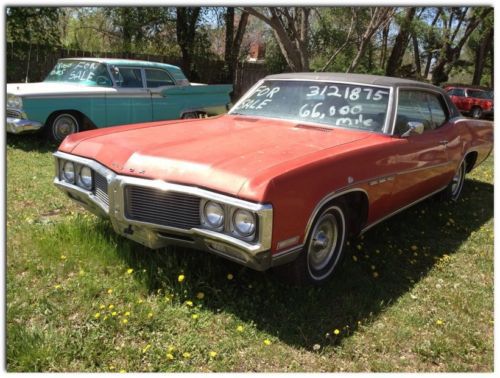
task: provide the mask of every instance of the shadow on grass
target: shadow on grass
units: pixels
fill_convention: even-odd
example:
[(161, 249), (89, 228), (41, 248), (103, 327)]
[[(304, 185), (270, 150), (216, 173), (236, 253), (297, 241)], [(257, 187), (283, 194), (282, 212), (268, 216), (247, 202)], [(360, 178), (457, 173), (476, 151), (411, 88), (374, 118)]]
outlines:
[(58, 144), (52, 142), (46, 139), (48, 138), (40, 132), (18, 135), (7, 133), (6, 142), (6, 146), (12, 148), (20, 149), (27, 152), (31, 152), (36, 151), (42, 153), (50, 152), (54, 152), (58, 149)]
[[(468, 179), (464, 187), (462, 199), (457, 203), (443, 203), (432, 198), (411, 208), (371, 229), (364, 236), (353, 239), (346, 251), (346, 259), (338, 274), (322, 287), (292, 287), (279, 280), (272, 271), (261, 273), (250, 270), (204, 252), (175, 248), (152, 251), (116, 236), (112, 236), (118, 245), (119, 254), (133, 269), (145, 269), (148, 277), (147, 284), (152, 294), (162, 287), (167, 292), (174, 292), (176, 297), (193, 299), (198, 291), (205, 292), (204, 307), (216, 313), (221, 312), (230, 313), (245, 322), (250, 323), (292, 345), (309, 349), (316, 343), (321, 345), (336, 344), (357, 330), (359, 320), (364, 324), (372, 321), (376, 316), (409, 290), (432, 269), (436, 262), (445, 254), (452, 255), (470, 235), (493, 217), (493, 185)], [(187, 276), (183, 290), (172, 283), (181, 271)], [(102, 221), (103, 232), (110, 232), (108, 223)], [(232, 273), (235, 279), (227, 280), (227, 273)], [(333, 329), (340, 329), (340, 335), (332, 334)]]

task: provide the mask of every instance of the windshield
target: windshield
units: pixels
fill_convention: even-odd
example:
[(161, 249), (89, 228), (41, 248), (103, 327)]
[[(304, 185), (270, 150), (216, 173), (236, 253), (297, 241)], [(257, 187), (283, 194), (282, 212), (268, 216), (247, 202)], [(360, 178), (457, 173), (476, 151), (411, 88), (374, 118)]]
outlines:
[(110, 87), (112, 86), (112, 82), (106, 67), (104, 64), (96, 62), (71, 60), (67, 60), (65, 61), (59, 61), (49, 74), (45, 80), (45, 82), (67, 82), (76, 84), (80, 84), (92, 86), (101, 86)]
[(363, 85), (313, 81), (275, 80), (266, 80), (253, 90), (248, 96), (228, 113), (235, 114), (285, 119), (301, 122), (312, 122), (324, 125), (381, 132), (384, 125), (387, 112), (389, 93), (389, 88), (385, 88)]

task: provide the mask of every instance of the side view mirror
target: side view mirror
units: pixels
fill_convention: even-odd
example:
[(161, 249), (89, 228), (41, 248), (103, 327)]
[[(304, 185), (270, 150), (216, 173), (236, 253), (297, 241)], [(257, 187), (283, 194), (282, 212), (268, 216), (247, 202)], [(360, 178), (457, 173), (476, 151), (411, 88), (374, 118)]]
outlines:
[(423, 133), (424, 129), (424, 124), (421, 122), (408, 122), (407, 125), (407, 131), (402, 134), (401, 133), (401, 137), (408, 137), (412, 135), (419, 135)]

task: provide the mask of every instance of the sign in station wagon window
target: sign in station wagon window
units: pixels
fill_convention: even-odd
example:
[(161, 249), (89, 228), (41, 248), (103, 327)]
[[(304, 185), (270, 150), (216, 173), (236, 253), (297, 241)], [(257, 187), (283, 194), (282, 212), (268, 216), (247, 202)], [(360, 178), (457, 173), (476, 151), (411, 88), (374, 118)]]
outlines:
[(307, 122), (318, 123), (323, 125), (366, 130), (381, 132), (385, 123), (390, 89), (365, 85), (300, 80), (269, 80), (264, 82), (253, 91), (248, 97), (232, 110), (230, 114), (237, 114), (294, 120), (298, 122)]
[(162, 70), (156, 69), (145, 69), (146, 76), (147, 88), (156, 88), (162, 86), (171, 86), (175, 84), (168, 73)]

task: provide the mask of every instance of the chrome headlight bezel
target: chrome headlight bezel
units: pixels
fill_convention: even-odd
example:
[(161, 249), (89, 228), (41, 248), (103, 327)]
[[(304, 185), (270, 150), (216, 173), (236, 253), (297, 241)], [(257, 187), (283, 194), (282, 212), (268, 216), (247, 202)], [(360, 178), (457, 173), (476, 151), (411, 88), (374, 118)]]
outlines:
[(76, 171), (74, 162), (67, 160), (62, 162), (61, 171), (61, 178), (65, 181), (74, 185), (76, 176)]
[[(231, 221), (232, 229), (238, 236), (242, 238), (247, 239), (254, 237), (257, 229), (257, 217), (255, 213), (246, 209), (237, 208), (233, 212), (231, 217)], [(247, 225), (250, 224), (250, 226), (241, 226), (241, 217), (251, 220), (252, 221), (248, 223), (242, 222)], [(240, 221), (239, 222), (238, 217), (240, 217)]]
[[(79, 169), (77, 181), (77, 185), (85, 189), (90, 191), (92, 189), (93, 185), (93, 172), (91, 168), (85, 165), (82, 165)], [(83, 173), (84, 170), (88, 170), (88, 173), (84, 174)]]
[(15, 109), (18, 110), (22, 109), (23, 103), (22, 98), (23, 97), (12, 94), (7, 94), (7, 99), (6, 104), (7, 108)]
[[(226, 219), (224, 206), (219, 203), (214, 201), (208, 200), (203, 205), (201, 213), (202, 217), (202, 222), (204, 226), (210, 229), (218, 231), (224, 231), (225, 219)], [(214, 221), (217, 216), (218, 214), (218, 220)], [(210, 215), (216, 215), (214, 216)]]

